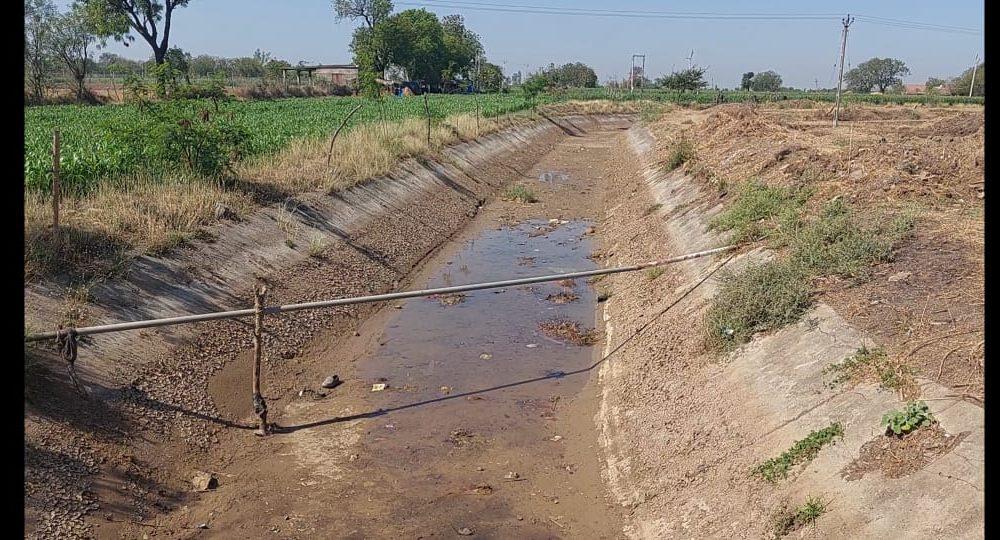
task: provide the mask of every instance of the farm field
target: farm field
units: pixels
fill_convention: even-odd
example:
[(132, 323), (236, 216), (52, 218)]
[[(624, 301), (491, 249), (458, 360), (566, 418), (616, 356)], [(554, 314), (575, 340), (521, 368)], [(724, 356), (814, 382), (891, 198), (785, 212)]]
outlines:
[[(166, 136), (164, 125), (183, 119), (195, 120), (203, 111), (223, 119), (221, 124), (246, 133), (246, 139), (240, 146), (241, 157), (266, 155), (285, 148), (291, 140), (328, 137), (358, 104), (366, 105), (347, 122), (346, 129), (382, 118), (389, 122), (425, 116), (424, 101), (419, 98), (386, 98), (381, 102), (359, 97), (321, 97), (317, 98), (292, 98), (264, 101), (226, 101), (216, 106), (207, 100), (190, 100), (171, 103), (152, 103), (143, 108), (133, 105), (108, 105), (102, 106), (56, 105), (25, 108), (25, 186), (29, 192), (48, 192), (52, 130), (58, 127), (62, 134), (61, 172), (63, 185), (69, 193), (84, 194), (102, 179), (144, 172), (159, 173), (175, 168), (170, 156), (163, 156)], [(680, 92), (657, 89), (614, 92), (599, 88), (558, 91), (539, 95), (533, 103), (542, 104), (571, 100), (603, 100), (714, 104), (720, 93), (714, 91)], [(984, 102), (981, 97), (860, 95), (845, 94), (844, 103), (907, 103), (945, 105)], [(456, 114), (475, 114), (477, 97), (469, 95), (429, 95), (428, 106), (431, 117), (437, 121)], [(822, 102), (833, 102), (834, 94), (802, 92), (730, 92), (722, 92), (724, 102), (760, 101), (765, 102), (807, 99)], [(481, 116), (490, 117), (530, 108), (532, 101), (519, 94), (485, 94), (478, 97)]]
[[(183, 119), (194, 120), (204, 111), (223, 120), (221, 124), (239, 129), (247, 135), (241, 149), (245, 156), (263, 155), (280, 150), (294, 139), (328, 137), (357, 105), (366, 103), (349, 121), (346, 128), (384, 118), (388, 123), (425, 115), (423, 98), (386, 98), (382, 103), (355, 97), (323, 97), (319, 98), (293, 98), (270, 101), (232, 101), (220, 103), (217, 112), (213, 103), (206, 100), (191, 100), (172, 103), (153, 103), (144, 108), (133, 105), (82, 106), (76, 105), (25, 107), (25, 185), (29, 192), (48, 192), (52, 131), (57, 128), (62, 132), (61, 173), (63, 185), (70, 192), (81, 194), (90, 190), (103, 178), (142, 172), (158, 173), (177, 167), (162, 154), (164, 125)], [(476, 97), (464, 95), (429, 95), (428, 106), (432, 118), (439, 120), (455, 114), (475, 114)], [(480, 111), (484, 118), (525, 109), (529, 103), (520, 96), (494, 95), (479, 96)]]

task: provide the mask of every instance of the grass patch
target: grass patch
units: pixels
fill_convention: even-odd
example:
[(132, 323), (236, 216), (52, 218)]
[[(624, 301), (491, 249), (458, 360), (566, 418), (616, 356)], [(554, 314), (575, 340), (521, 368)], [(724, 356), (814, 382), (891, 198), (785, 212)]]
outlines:
[[(913, 224), (913, 215), (906, 213), (889, 219), (886, 215), (860, 216), (840, 198), (824, 204), (818, 216), (810, 219), (799, 218), (806, 197), (801, 191), (791, 192), (750, 183), (730, 209), (713, 222), (717, 228), (737, 230), (737, 238), (771, 237), (774, 248), (785, 247), (784, 253), (771, 262), (750, 266), (740, 273), (723, 275), (721, 286), (706, 315), (706, 345), (717, 350), (729, 350), (748, 341), (754, 333), (780, 327), (798, 320), (811, 304), (811, 280), (816, 277), (835, 276), (860, 281), (868, 278), (872, 264), (891, 260), (894, 246), (908, 234)], [(886, 384), (901, 386), (902, 379), (893, 380), (886, 372)], [(771, 217), (766, 228), (762, 224)]]
[(647, 207), (643, 213), (643, 217), (644, 217), (648, 216), (657, 211), (664, 206), (660, 203), (656, 203)]
[(810, 194), (808, 190), (768, 186), (756, 181), (749, 181), (742, 186), (737, 197), (730, 206), (710, 222), (710, 228), (722, 231), (734, 231), (732, 242), (739, 243), (756, 241), (765, 238), (772, 229), (786, 230), (792, 225), (796, 224), (802, 208)]
[(695, 154), (695, 150), (693, 144), (686, 139), (680, 139), (674, 146), (665, 165), (665, 169), (669, 172), (678, 168), (693, 158)]
[(317, 258), (321, 257), (327, 246), (326, 241), (318, 234), (311, 238), (308, 248), (308, 253), (309, 257)]
[(895, 390), (902, 388), (907, 382), (907, 378), (914, 373), (909, 367), (899, 363), (890, 361), (884, 351), (879, 348), (869, 349), (863, 344), (856, 352), (839, 363), (830, 365), (823, 369), (823, 373), (833, 375), (832, 379), (826, 383), (826, 387), (833, 388), (839, 385), (871, 377), (877, 380), (882, 388)]
[(772, 483), (787, 477), (789, 471), (793, 466), (811, 461), (825, 445), (831, 443), (837, 437), (843, 438), (843, 426), (839, 423), (834, 423), (829, 426), (817, 431), (813, 431), (805, 438), (798, 441), (789, 449), (777, 457), (768, 460), (751, 470), (751, 474), (762, 478)]
[(836, 275), (841, 277), (863, 279), (867, 277), (871, 265), (891, 260), (893, 246), (905, 237), (913, 227), (913, 216), (907, 213), (888, 219), (884, 216), (860, 216), (841, 199), (835, 199), (824, 206), (818, 218), (786, 228), (781, 232), (791, 249), (792, 260), (813, 275)]
[(827, 511), (827, 505), (819, 497), (809, 497), (805, 503), (797, 508), (791, 509), (784, 507), (773, 517), (773, 538), (778, 539), (787, 535), (806, 526), (815, 524), (818, 518)]
[(646, 272), (647, 278), (651, 281), (656, 279), (662, 275), (665, 271), (665, 269), (661, 267), (655, 267), (649, 268)]
[(747, 342), (754, 333), (780, 327), (798, 320), (810, 305), (810, 286), (807, 275), (798, 267), (786, 261), (772, 261), (761, 264), (751, 265), (739, 273), (724, 273), (721, 278), (721, 285), (706, 314), (706, 344), (713, 350), (730, 350), (743, 343)]
[(509, 187), (504, 193), (503, 199), (524, 203), (533, 203), (538, 201), (533, 191), (521, 184), (517, 184)]

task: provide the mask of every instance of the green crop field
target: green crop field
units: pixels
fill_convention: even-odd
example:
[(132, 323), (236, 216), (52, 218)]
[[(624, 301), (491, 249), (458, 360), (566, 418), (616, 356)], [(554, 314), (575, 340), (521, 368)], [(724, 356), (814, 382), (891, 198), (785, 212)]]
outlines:
[[(320, 98), (293, 98), (270, 101), (233, 101), (220, 103), (218, 114), (210, 101), (194, 100), (152, 106), (144, 110), (132, 105), (83, 106), (69, 105), (25, 107), (25, 184), (27, 190), (46, 192), (49, 188), (52, 131), (57, 128), (61, 131), (61, 156), (60, 163), (62, 183), (69, 192), (84, 193), (103, 178), (145, 171), (155, 173), (170, 170), (178, 165), (161, 159), (157, 137), (163, 134), (158, 128), (166, 118), (175, 123), (182, 118), (195, 119), (203, 110), (245, 130), (248, 136), (244, 149), (245, 155), (261, 155), (280, 150), (293, 139), (330, 136), (350, 112), (360, 103), (366, 103), (349, 121), (348, 127), (382, 118), (390, 122), (425, 115), (424, 100), (420, 98), (386, 98), (382, 103), (353, 97), (324, 97)], [(475, 113), (476, 97), (467, 95), (429, 95), (428, 106), (432, 118), (439, 120), (457, 113)], [(480, 110), (484, 118), (528, 108), (528, 102), (519, 95), (491, 95), (478, 96)]]
[[(360, 102), (366, 105), (350, 119), (348, 127), (382, 118), (390, 122), (424, 115), (424, 100), (418, 97), (387, 98), (380, 102), (357, 97), (323, 97), (319, 98), (293, 98), (265, 101), (230, 101), (220, 103), (218, 114), (213, 103), (201, 99), (150, 104), (143, 108), (132, 105), (81, 106), (69, 105), (25, 107), (25, 185), (27, 191), (46, 192), (50, 189), (51, 139), (54, 128), (61, 130), (62, 148), (60, 164), (62, 182), (67, 192), (79, 194), (87, 192), (103, 179), (143, 172), (155, 174), (177, 169), (178, 163), (163, 150), (172, 134), (163, 128), (184, 119), (196, 120), (203, 110), (245, 135), (241, 157), (263, 155), (280, 150), (295, 138), (328, 137)], [(715, 91), (681, 92), (658, 89), (648, 89), (632, 93), (595, 88), (555, 91), (538, 97), (539, 104), (572, 99), (648, 100), (681, 103), (714, 103), (720, 94)], [(983, 97), (872, 95), (845, 94), (845, 102), (950, 104), (957, 103), (983, 103)], [(437, 120), (459, 113), (475, 113), (477, 98), (470, 95), (430, 95), (428, 101), (431, 117)], [(519, 91), (508, 94), (480, 95), (478, 100), (481, 113), (485, 118), (525, 109), (532, 105)], [(725, 102), (766, 101), (797, 99), (833, 101), (833, 94), (812, 92), (757, 93), (726, 91), (722, 93)]]

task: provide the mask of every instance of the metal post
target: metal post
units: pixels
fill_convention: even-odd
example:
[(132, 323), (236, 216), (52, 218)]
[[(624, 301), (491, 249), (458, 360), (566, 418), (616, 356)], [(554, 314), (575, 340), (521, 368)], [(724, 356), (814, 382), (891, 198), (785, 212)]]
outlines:
[(427, 94), (429, 92), (424, 92), (423, 96), (424, 98), (425, 113), (427, 118), (427, 143), (430, 147), (431, 141), (431, 119), (429, 109)]
[(839, 119), (839, 114), (841, 99), (841, 93), (843, 78), (844, 63), (848, 29), (853, 20), (849, 14), (846, 19), (842, 19), (843, 28), (842, 35), (842, 44), (840, 58), (840, 63), (838, 85), (837, 90), (834, 122), (833, 126), (837, 127)]
[(53, 222), (53, 231), (57, 236), (59, 233), (59, 215), (61, 200), (60, 161), (61, 141), (59, 128), (53, 130), (52, 147), (52, 182), (51, 186), (52, 192)]
[(255, 434), (262, 436), (269, 434), (269, 427), (267, 421), (267, 405), (261, 393), (260, 376), (262, 354), (263, 350), (262, 337), (264, 310), (264, 302), (267, 289), (266, 284), (259, 282), (254, 290), (254, 314), (255, 318), (254, 333), (254, 358), (253, 381), (253, 401), (254, 411), (259, 420), (259, 426)]

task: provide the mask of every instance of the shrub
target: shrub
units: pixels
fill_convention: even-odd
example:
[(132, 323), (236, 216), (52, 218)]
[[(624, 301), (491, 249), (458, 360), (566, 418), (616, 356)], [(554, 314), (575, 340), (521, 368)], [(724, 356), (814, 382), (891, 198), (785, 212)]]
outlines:
[(517, 184), (508, 188), (504, 193), (504, 199), (525, 203), (533, 203), (538, 201), (534, 193), (527, 187), (521, 184)]
[(729, 350), (749, 340), (754, 333), (779, 327), (797, 320), (810, 305), (810, 288), (807, 274), (800, 268), (786, 261), (771, 261), (761, 264), (754, 264), (738, 273), (729, 273), (722, 276), (720, 288), (705, 316), (707, 333), (706, 344), (711, 348), (719, 350)]
[(682, 139), (675, 144), (669, 157), (665, 167), (668, 172), (676, 169), (694, 157), (695, 150), (692, 144), (687, 139)]
[(810, 195), (809, 190), (767, 186), (759, 181), (749, 181), (742, 186), (738, 195), (731, 205), (723, 212), (714, 218), (710, 224), (711, 228), (722, 231), (734, 231), (732, 242), (739, 243), (760, 240), (768, 235), (768, 221), (776, 218), (779, 230), (788, 230), (797, 224), (802, 207)]
[(793, 446), (779, 456), (768, 460), (754, 468), (750, 473), (773, 483), (782, 478), (786, 478), (791, 467), (800, 463), (811, 461), (818, 454), (822, 447), (834, 441), (835, 438), (843, 438), (843, 426), (839, 423), (834, 423), (829, 426), (817, 431), (813, 431), (805, 438), (795, 442)]

